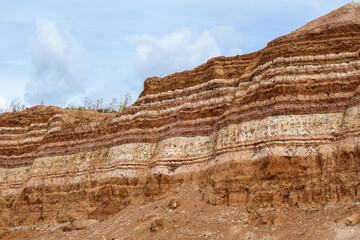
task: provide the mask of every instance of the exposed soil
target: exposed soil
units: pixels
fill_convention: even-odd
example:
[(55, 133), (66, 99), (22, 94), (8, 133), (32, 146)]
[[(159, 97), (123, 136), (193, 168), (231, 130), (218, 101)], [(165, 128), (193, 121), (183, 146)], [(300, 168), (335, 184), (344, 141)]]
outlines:
[(251, 239), (360, 239), (360, 26), (360, 4), (351, 3), (324, 16), (287, 35), (276, 39), (257, 52), (239, 56), (214, 58), (194, 69), (162, 78), (148, 78), (144, 84), (144, 91), (134, 105), (118, 114), (103, 114), (91, 111), (74, 111), (53, 107), (38, 106), (19, 113), (5, 113), (0, 115), (0, 239)]
[(231, 207), (223, 205), (216, 206), (208, 204), (201, 200), (201, 196), (198, 190), (190, 190), (179, 192), (170, 193), (160, 200), (143, 206), (133, 205), (105, 220), (93, 224), (83, 229), (77, 230), (75, 228), (83, 228), (79, 224), (43, 226), (19, 229), (3, 229), (1, 233), (1, 239), (89, 239), (201, 239), (304, 239), (308, 240), (333, 239), (360, 239), (360, 208), (359, 204), (328, 206), (323, 208), (309, 209), (288, 208), (251, 210), (247, 211), (246, 207)]

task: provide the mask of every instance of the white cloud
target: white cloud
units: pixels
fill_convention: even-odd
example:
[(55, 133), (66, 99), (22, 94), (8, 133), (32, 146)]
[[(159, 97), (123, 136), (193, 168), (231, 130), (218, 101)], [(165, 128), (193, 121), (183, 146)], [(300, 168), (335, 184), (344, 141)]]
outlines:
[(170, 35), (166, 35), (159, 39), (146, 35), (130, 37), (132, 38), (130, 39), (138, 44), (136, 52), (136, 69), (141, 77), (166, 75), (175, 72), (193, 68), (200, 64), (205, 62), (210, 58), (220, 55), (220, 51), (212, 34), (208, 31), (204, 31), (199, 36), (194, 36), (190, 30), (186, 29), (180, 32), (176, 32)]
[(140, 77), (145, 78), (151, 76), (164, 76), (179, 71), (191, 69), (205, 62), (211, 58), (222, 55), (228, 56), (241, 54), (242, 52), (239, 47), (241, 38), (240, 34), (232, 27), (226, 26), (218, 26), (209, 31), (204, 31), (200, 34), (196, 35), (187, 28), (180, 32), (175, 32), (170, 35), (166, 35), (160, 38), (157, 38), (146, 35), (138, 36), (133, 36), (129, 39), (137, 44), (135, 63), (137, 72)]
[(38, 19), (36, 26), (36, 32), (34, 37), (31, 42), (32, 71), (30, 80), (25, 87), (25, 99), (32, 104), (39, 104), (43, 99), (47, 105), (54, 104), (60, 104), (66, 101), (68, 97), (82, 92), (84, 88), (84, 76), (77, 62), (81, 54), (81, 48), (72, 37), (69, 32), (59, 27), (55, 21), (51, 21), (47, 19)]

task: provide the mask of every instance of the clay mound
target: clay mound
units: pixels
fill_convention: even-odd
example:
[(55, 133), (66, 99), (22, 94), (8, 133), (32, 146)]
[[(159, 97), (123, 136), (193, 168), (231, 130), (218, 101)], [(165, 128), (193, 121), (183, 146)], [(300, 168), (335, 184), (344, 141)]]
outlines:
[(356, 14), (359, 8), (359, 4), (349, 4), (308, 24), (294, 32), (270, 42), (267, 47), (254, 53), (232, 57), (222, 57), (214, 58), (194, 69), (162, 78), (148, 78), (144, 84), (144, 90), (133, 105), (119, 114), (102, 114), (94, 112), (64, 110), (59, 108), (38, 106), (19, 113), (0, 114), (0, 226), (13, 229), (60, 224), (67, 226), (85, 226), (99, 220), (103, 220), (132, 205), (152, 203), (169, 193), (183, 189), (194, 188), (206, 204), (240, 206), (251, 212), (260, 209), (292, 208), (307, 209), (339, 204), (352, 204), (360, 201), (360, 50), (360, 24)]
[(312, 21), (303, 26), (288, 35), (311, 34), (316, 34), (328, 29), (340, 27), (348, 25), (356, 24), (360, 24), (360, 3), (352, 2), (348, 4), (327, 14)]

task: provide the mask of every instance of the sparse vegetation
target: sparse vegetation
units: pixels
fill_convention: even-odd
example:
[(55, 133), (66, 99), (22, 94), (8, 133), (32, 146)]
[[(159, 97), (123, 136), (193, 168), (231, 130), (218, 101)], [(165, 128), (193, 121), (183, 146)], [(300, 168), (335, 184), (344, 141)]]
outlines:
[(5, 109), (5, 112), (18, 112), (22, 111), (26, 109), (26, 107), (24, 103), (24, 102), (17, 98), (13, 100), (12, 100), (8, 109)]
[[(104, 105), (104, 102), (103, 98), (99, 98), (94, 101), (92, 100), (88, 97), (86, 97), (82, 103), (71, 102), (62, 107), (66, 109), (79, 110), (92, 110), (104, 113), (115, 113), (123, 110), (127, 108), (132, 100), (130, 95), (128, 92), (124, 97), (124, 101), (119, 101), (116, 97), (112, 98), (111, 102), (107, 105)], [(26, 109), (26, 106), (24, 102), (17, 98), (12, 101), (11, 102), (9, 108), (1, 110), (0, 108), (0, 113), (3, 112), (18, 112), (22, 111)], [(44, 101), (42, 100), (40, 105), (44, 105)]]
[(80, 110), (93, 110), (104, 113), (113, 113), (121, 111), (125, 109), (129, 106), (129, 104), (131, 101), (131, 97), (129, 93), (127, 93), (124, 97), (124, 101), (120, 101), (115, 97), (113, 98), (109, 104), (110, 105), (104, 106), (104, 102), (103, 98), (99, 98), (94, 101), (93, 102), (90, 98), (86, 97), (82, 103), (69, 103), (64, 107), (65, 109)]

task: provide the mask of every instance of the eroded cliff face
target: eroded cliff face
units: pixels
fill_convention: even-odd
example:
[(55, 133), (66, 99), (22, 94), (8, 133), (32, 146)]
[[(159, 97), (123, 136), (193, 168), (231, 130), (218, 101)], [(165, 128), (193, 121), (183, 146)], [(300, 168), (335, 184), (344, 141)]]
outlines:
[(155, 200), (164, 193), (179, 187), (196, 186), (201, 191), (204, 201), (214, 204), (245, 205), (250, 208), (286, 206), (303, 208), (337, 203), (360, 201), (360, 4), (351, 3), (292, 32), (269, 43), (266, 48), (254, 53), (232, 57), (217, 57), (192, 70), (173, 74), (164, 78), (148, 78), (144, 84), (144, 90), (133, 105), (119, 114), (102, 114), (93, 112), (65, 110), (57, 107), (38, 106), (19, 113), (5, 113), (0, 115), (0, 226), (12, 226), (70, 222), (104, 218), (119, 211), (132, 202), (146, 202)]

